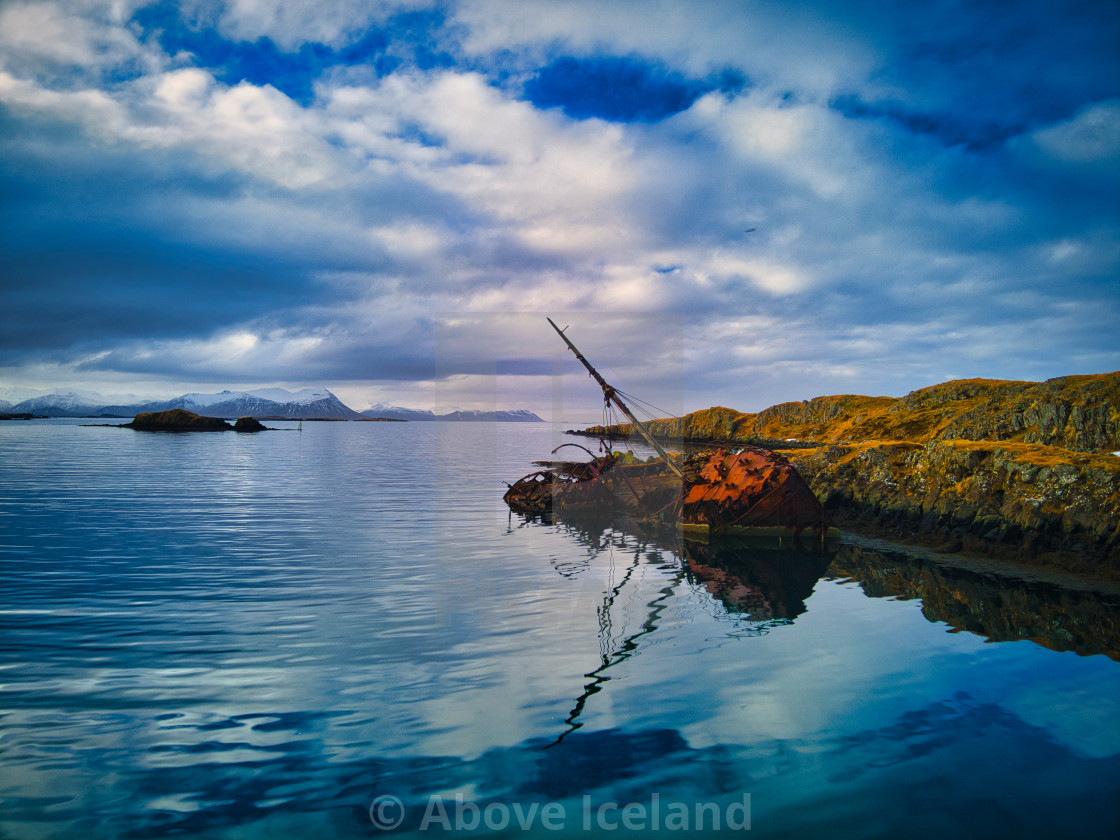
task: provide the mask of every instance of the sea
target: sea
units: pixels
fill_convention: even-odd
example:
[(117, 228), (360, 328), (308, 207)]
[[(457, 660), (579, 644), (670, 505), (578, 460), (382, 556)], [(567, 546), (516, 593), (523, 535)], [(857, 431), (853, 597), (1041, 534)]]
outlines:
[(617, 522), (532, 520), (509, 512), (502, 492), (568, 438), (552, 423), (278, 422), (276, 432), (158, 434), (62, 419), (0, 422), (0, 838), (195, 838), (546, 837), (732, 835), (762, 838), (1087, 838), (1120, 836), (1120, 673), (1117, 600), (939, 564), (849, 536), (834, 554), (815, 546), (693, 545)]

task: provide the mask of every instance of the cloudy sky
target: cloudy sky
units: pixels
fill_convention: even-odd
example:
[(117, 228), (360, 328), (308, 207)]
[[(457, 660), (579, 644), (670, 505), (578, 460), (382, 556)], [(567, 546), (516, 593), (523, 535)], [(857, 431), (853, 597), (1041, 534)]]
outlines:
[(869, 1), (849, 0), (447, 0), (0, 0), (0, 387), (162, 396), (230, 388), (326, 386), (359, 410), (376, 401), (427, 407), (594, 407), (599, 397), (543, 319), (551, 314), (619, 386), (673, 412), (721, 404), (752, 411), (777, 402), (837, 393), (898, 394), (950, 378), (1038, 379), (1120, 369), (1120, 5), (1112, 0)]

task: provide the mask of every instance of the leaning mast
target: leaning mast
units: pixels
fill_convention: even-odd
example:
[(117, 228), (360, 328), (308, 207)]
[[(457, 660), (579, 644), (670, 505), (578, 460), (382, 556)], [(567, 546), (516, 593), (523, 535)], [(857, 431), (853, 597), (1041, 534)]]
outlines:
[(645, 440), (664, 460), (669, 470), (683, 480), (684, 476), (682, 471), (670, 458), (668, 454), (636, 417), (618, 395), (616, 389), (607, 383), (604, 379), (568, 338), (565, 334), (550, 318), (545, 318), (564, 341), (576, 357), (580, 361), (602, 388), (607, 401), (615, 404), (631, 422)]

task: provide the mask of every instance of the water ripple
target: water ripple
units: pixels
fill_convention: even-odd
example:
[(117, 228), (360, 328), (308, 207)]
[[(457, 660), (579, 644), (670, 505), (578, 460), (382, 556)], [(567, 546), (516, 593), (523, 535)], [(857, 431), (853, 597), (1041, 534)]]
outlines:
[[(301, 434), (160, 435), (51, 422), (0, 426), (0, 835), (59, 837), (369, 836), (368, 805), (379, 792), (399, 795), (412, 807), (437, 791), (472, 790), (483, 802), (542, 796), (624, 801), (653, 791), (692, 801), (755, 789), (759, 834), (781, 835), (779, 819), (820, 828), (829, 816), (862, 816), (884, 836), (921, 827), (920, 786), (935, 783), (949, 811), (971, 802), (969, 774), (992, 772), (1008, 756), (1025, 768), (1035, 757), (1055, 762), (1073, 782), (1048, 794), (1031, 787), (1039, 826), (1051, 828), (1060, 809), (1094, 812), (1094, 791), (1120, 786), (1117, 663), (1025, 646), (996, 646), (925, 620), (919, 603), (867, 599), (854, 584), (821, 580), (796, 619), (755, 620), (735, 610), (687, 573), (680, 557), (617, 530), (594, 534), (515, 521), (500, 502), (503, 485), (562, 440), (549, 424), (313, 424)], [(910, 816), (883, 821), (873, 811), (889, 795), (916, 803)], [(1018, 789), (988, 783), (987, 796), (1000, 807), (1025, 805)], [(1022, 771), (1007, 771), (1015, 784), (1030, 786)], [(1030, 821), (1008, 823), (1028, 837)], [(1074, 784), (1089, 792), (1072, 806)]]

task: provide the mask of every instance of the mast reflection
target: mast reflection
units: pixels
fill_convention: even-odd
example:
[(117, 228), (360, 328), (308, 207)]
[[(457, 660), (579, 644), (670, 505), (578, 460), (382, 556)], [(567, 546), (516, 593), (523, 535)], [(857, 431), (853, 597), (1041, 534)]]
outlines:
[[(610, 670), (638, 653), (643, 639), (657, 631), (671, 597), (688, 584), (710, 595), (727, 615), (748, 626), (748, 632), (736, 635), (760, 635), (776, 624), (787, 624), (805, 611), (805, 601), (828, 568), (831, 555), (819, 548), (809, 550), (789, 544), (778, 548), (735, 540), (693, 542), (671, 532), (645, 533), (634, 521), (597, 517), (553, 517), (511, 514), (511, 527), (554, 526), (590, 549), (591, 556), (605, 552), (627, 558), (620, 576), (610, 582), (596, 608), (598, 621), (599, 666), (585, 675), (584, 691), (576, 698), (564, 723), (565, 729), (548, 747), (554, 747), (582, 726), (581, 718), (590, 699), (611, 679)], [(622, 594), (638, 585), (640, 567), (653, 563), (668, 573), (660, 586), (641, 602), (639, 621), (626, 612), (634, 610), (633, 593)], [(589, 568), (590, 559), (584, 564), (556, 565), (557, 572), (569, 578)]]

